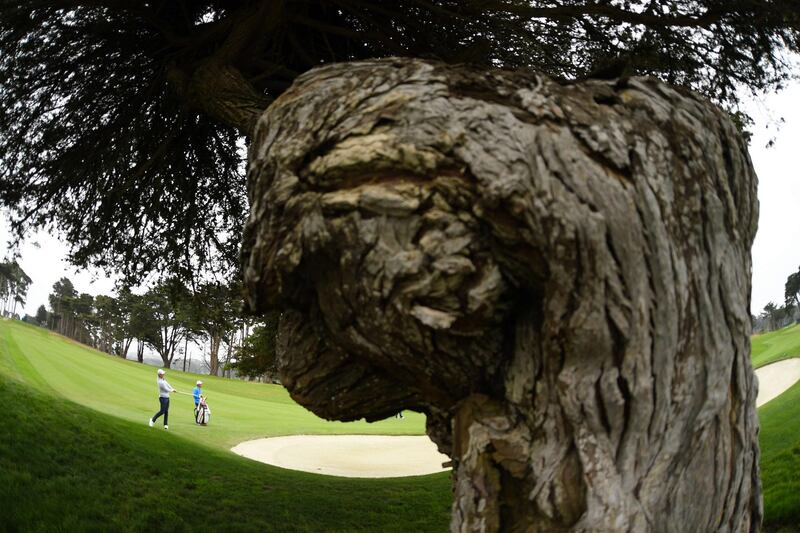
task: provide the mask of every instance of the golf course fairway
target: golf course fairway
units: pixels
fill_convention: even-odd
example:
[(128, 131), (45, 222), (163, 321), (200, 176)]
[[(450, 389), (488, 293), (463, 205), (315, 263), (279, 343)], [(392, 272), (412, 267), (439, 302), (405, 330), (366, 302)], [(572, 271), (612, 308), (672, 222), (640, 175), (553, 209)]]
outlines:
[[(359, 422), (346, 424), (323, 421), (294, 403), (281, 387), (202, 376), (213, 412), (212, 424), (201, 428), (192, 423), (192, 397), (176, 395), (170, 409), (170, 431), (148, 427), (147, 420), (157, 409), (155, 368), (111, 357), (37, 327), (4, 319), (0, 321), (0, 404), (5, 406), (5, 428), (0, 434), (0, 531), (188, 531), (200, 528), (213, 531), (441, 531), (447, 528), (451, 498), (449, 473), (393, 479), (356, 479), (314, 475), (272, 467), (237, 456), (227, 449), (239, 441), (267, 436), (297, 434), (423, 434), (424, 416), (407, 412), (404, 420), (393, 419), (373, 424)], [(176, 389), (189, 392), (199, 376), (169, 370), (167, 378)]]
[[(147, 427), (147, 419), (157, 410), (155, 368), (111, 357), (36, 327), (16, 321), (0, 320), (0, 402), (6, 414), (0, 438), (0, 531), (125, 531), (154, 530), (187, 531), (201, 528), (219, 531), (446, 531), (451, 497), (449, 473), (390, 479), (339, 478), (281, 469), (239, 457), (228, 449), (242, 441), (272, 436), (310, 434), (423, 435), (424, 416), (406, 412), (406, 419), (391, 419), (373, 424), (359, 422), (346, 424), (323, 421), (295, 404), (281, 387), (202, 376), (213, 414), (209, 427), (197, 427), (191, 419), (192, 399), (188, 396), (175, 396), (170, 409), (170, 431)], [(800, 382), (759, 409), (762, 474), (766, 531), (797, 531), (800, 518)], [(800, 354), (800, 327), (795, 326), (754, 338), (753, 350), (756, 366)], [(169, 370), (167, 380), (180, 391), (190, 391), (198, 375)]]

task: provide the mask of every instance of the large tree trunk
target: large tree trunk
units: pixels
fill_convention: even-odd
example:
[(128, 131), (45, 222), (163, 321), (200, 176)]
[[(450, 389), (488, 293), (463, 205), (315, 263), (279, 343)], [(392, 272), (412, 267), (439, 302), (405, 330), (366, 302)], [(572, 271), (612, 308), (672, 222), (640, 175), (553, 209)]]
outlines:
[(559, 83), (532, 73), (470, 70), (413, 60), (385, 60), (323, 67), (299, 78), (261, 117), (250, 149), (249, 172), (250, 217), (246, 227), (243, 257), (249, 306), (258, 312), (277, 307), (285, 310), (279, 332), (281, 379), (296, 401), (324, 417), (343, 420), (384, 418), (403, 408), (427, 413), (429, 436), (454, 460), (452, 530), (587, 531), (758, 531), (762, 515), (755, 402), (757, 388), (750, 362), (750, 249), (757, 221), (756, 180), (743, 140), (725, 113), (692, 94), (648, 79)]
[(230, 378), (231, 376), (231, 370), (230, 363), (233, 351), (233, 344), (234, 340), (235, 332), (231, 332), (227, 343), (225, 355), (222, 366), (222, 376)]
[(218, 376), (219, 371), (219, 350), (221, 342), (221, 336), (215, 332), (210, 335), (209, 362), (209, 371), (210, 375)]
[(124, 338), (122, 342), (122, 350), (120, 354), (119, 354), (124, 360), (127, 356), (127, 354), (131, 344), (133, 340), (133, 336), (128, 338)]
[(186, 336), (184, 340), (185, 341), (184, 345), (183, 362), (183, 372), (186, 372), (186, 361), (188, 353), (188, 336)]

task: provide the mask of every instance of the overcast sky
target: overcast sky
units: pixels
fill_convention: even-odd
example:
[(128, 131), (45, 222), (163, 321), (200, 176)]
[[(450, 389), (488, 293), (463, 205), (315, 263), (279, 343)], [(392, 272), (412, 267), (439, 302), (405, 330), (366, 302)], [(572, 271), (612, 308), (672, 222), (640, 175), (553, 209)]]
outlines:
[[(788, 275), (800, 268), (800, 82), (791, 85), (780, 93), (765, 96), (761, 101), (753, 101), (747, 108), (756, 121), (751, 149), (751, 154), (759, 179), (760, 220), (758, 233), (753, 248), (753, 288), (751, 309), (757, 315), (770, 300), (782, 304), (784, 284)], [(21, 250), (20, 264), (33, 280), (24, 311), (33, 315), (40, 304), (47, 304), (47, 297), (54, 283), (63, 276), (70, 277), (78, 291), (95, 294), (112, 292), (115, 281), (96, 271), (79, 272), (65, 262), (67, 247), (53, 236), (41, 232), (28, 238)], [(0, 254), (9, 240), (8, 228), (4, 218), (0, 215)], [(776, 140), (773, 147), (765, 148), (770, 138)], [(776, 120), (782, 117), (785, 122), (776, 129)]]
[[(800, 266), (800, 81), (779, 93), (765, 97), (762, 103), (753, 103), (748, 110), (757, 121), (750, 150), (753, 163), (759, 178), (758, 194), (760, 205), (759, 225), (752, 252), (753, 258), (753, 286), (751, 309), (757, 315), (769, 301), (781, 305), (784, 299), (784, 284), (789, 274), (797, 271)], [(773, 121), (782, 117), (785, 121), (776, 132), (775, 127), (766, 128), (770, 121), (770, 113)], [(772, 137), (776, 143), (770, 148), (764, 147)]]

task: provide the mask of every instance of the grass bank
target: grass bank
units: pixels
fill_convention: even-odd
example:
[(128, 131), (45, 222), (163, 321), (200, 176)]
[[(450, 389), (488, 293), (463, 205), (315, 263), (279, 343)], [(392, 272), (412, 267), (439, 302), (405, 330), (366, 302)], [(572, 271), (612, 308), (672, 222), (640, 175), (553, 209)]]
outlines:
[(320, 476), (280, 469), (242, 459), (228, 452), (199, 445), (187, 439), (109, 415), (102, 414), (33, 389), (0, 375), (0, 402), (5, 412), (4, 430), (0, 434), (0, 531), (286, 531), (444, 531), (449, 520), (450, 484), (448, 474), (411, 478), (364, 480)]
[[(17, 321), (0, 320), (0, 370), (42, 391), (110, 415), (143, 425), (158, 409), (156, 368), (110, 356), (69, 340), (43, 329)], [(212, 424), (206, 427), (198, 427), (192, 419), (193, 399), (188, 395), (172, 395), (170, 411), (170, 432), (207, 445), (227, 449), (244, 440), (269, 436), (304, 434), (397, 434), (424, 435), (425, 416), (412, 412), (402, 420), (393, 418), (375, 423), (358, 422), (346, 423), (325, 421), (296, 404), (282, 386), (246, 382), (169, 370), (167, 378), (171, 385), (180, 391), (190, 393), (197, 379), (202, 379), (212, 413)]]
[(768, 364), (774, 362), (792, 357), (800, 357), (800, 324), (795, 324), (776, 331), (753, 336), (751, 339), (751, 350), (753, 366), (757, 368)]
[[(233, 455), (227, 448), (240, 440), (270, 435), (318, 433), (422, 434), (424, 418), (413, 413), (404, 420), (343, 424), (323, 421), (293, 403), (282, 387), (203, 377), (214, 413), (213, 424), (203, 429), (191, 423), (191, 398), (178, 396), (171, 410), (170, 433), (146, 427), (146, 419), (156, 410), (155, 369), (104, 355), (35, 327), (16, 322), (0, 321), (0, 402), (7, 414), (0, 438), (0, 531), (187, 530), (202, 527), (217, 531), (444, 531), (447, 527), (451, 494), (448, 474), (396, 479), (362, 480), (311, 475), (262, 465)], [(759, 409), (762, 477), (767, 531), (796, 531), (800, 517), (800, 383)], [(800, 347), (799, 325), (753, 339), (754, 366), (770, 363)], [(190, 390), (197, 376), (170, 371), (169, 381), (180, 390)]]

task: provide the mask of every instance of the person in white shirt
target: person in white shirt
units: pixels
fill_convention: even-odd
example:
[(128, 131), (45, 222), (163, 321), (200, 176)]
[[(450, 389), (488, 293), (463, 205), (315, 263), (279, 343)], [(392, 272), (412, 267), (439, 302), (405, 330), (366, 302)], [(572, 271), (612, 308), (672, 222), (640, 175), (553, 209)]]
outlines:
[(157, 373), (157, 382), (159, 393), (160, 411), (150, 418), (148, 426), (153, 427), (156, 420), (162, 415), (164, 416), (164, 429), (168, 431), (169, 394), (172, 392), (178, 392), (165, 380), (165, 372), (163, 369), (159, 369)]

